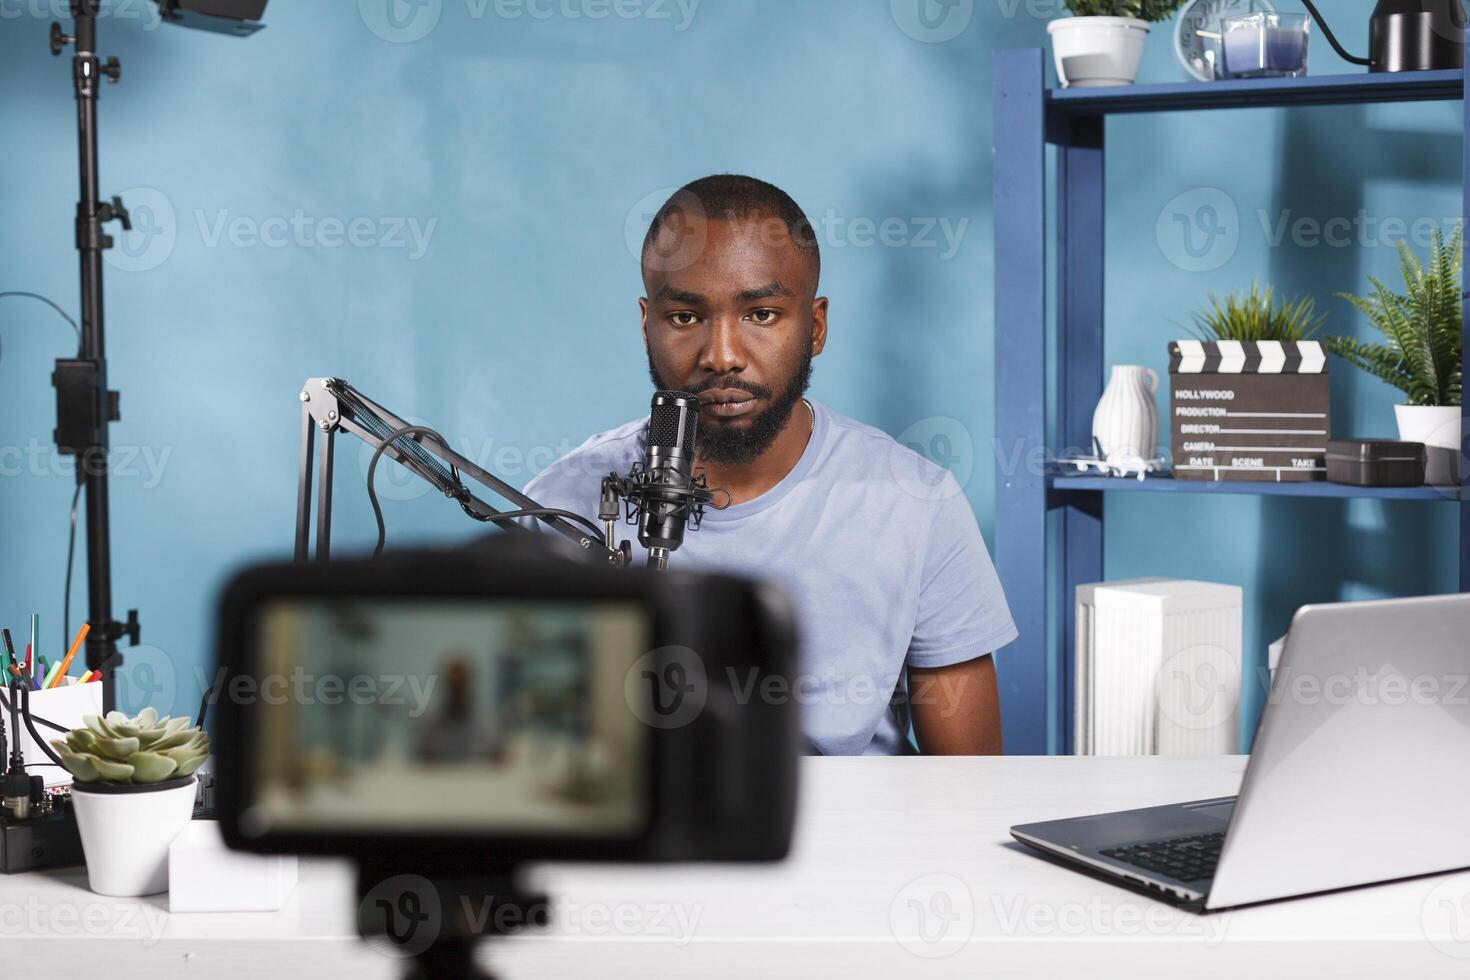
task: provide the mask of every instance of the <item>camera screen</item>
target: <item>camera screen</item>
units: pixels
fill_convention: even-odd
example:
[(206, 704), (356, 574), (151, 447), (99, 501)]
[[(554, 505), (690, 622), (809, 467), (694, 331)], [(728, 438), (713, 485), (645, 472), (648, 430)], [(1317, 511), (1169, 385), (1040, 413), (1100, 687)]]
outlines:
[(275, 600), (261, 610), (255, 691), (225, 691), (225, 697), (255, 697), (253, 802), (243, 819), (253, 832), (391, 830), (607, 837), (635, 834), (647, 822), (647, 734), (624, 694), (629, 670), (650, 648), (652, 629), (643, 608), (629, 603), (355, 598)]

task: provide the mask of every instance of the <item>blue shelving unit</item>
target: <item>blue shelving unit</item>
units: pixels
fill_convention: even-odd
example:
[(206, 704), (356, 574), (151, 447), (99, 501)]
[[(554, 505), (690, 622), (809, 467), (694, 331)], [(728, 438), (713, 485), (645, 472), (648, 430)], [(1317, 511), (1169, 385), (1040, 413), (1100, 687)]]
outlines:
[[(1046, 54), (1041, 48), (997, 52), (994, 61), (994, 230), (996, 238), (996, 434), (999, 445), (1027, 450), (1047, 446), (1048, 422), (1055, 417), (1058, 445), (1090, 446), (1092, 414), (1104, 387), (1105, 137), (1107, 116), (1116, 114), (1466, 99), (1466, 76), (1462, 71), (1372, 74), (1063, 90), (1046, 89)], [(1408, 500), (1458, 508), (1460, 520), (1460, 587), (1470, 592), (1470, 455), (1467, 451), (1461, 492), (1430, 489), (1370, 490), (1325, 484), (1207, 483), (1153, 479), (1143, 481), (1050, 475), (1025, 467), (1002, 467), (997, 476), (995, 556), (1021, 635), (1005, 667), (1005, 736), (1008, 752), (1038, 754), (1070, 751), (1073, 689), (1070, 644), (1075, 628), (1072, 597), (1078, 584), (1103, 580), (1103, 493), (1150, 492)], [(1056, 405), (1047, 404), (1047, 144), (1056, 146)], [(1061, 631), (1048, 631), (1048, 605), (1061, 617)], [(1467, 171), (1465, 200), (1470, 217), (1470, 175)], [(1057, 517), (1049, 540), (1048, 519)]]

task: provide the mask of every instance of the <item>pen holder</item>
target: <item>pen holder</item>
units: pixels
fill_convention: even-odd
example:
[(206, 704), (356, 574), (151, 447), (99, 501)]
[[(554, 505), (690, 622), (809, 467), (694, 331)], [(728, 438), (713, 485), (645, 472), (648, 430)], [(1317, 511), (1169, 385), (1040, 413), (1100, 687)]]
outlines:
[[(30, 692), (29, 700), (31, 715), (67, 729), (82, 728), (84, 715), (102, 715), (102, 683), (98, 681), (81, 684), (78, 678), (66, 676), (53, 688)], [(71, 784), (72, 776), (68, 771), (56, 765), (34, 741), (22, 720), (21, 731), (15, 735), (19, 740), (26, 763), (45, 764), (40, 770), (48, 787)], [(37, 729), (45, 739), (62, 738), (62, 734), (37, 723)]]

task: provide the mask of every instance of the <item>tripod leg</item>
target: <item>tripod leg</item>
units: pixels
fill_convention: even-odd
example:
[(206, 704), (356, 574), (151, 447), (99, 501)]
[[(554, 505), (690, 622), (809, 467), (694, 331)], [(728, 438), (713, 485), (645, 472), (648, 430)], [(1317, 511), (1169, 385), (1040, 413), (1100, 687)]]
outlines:
[(494, 975), (480, 967), (475, 962), (475, 941), (468, 938), (453, 938), (436, 942), (423, 952), (414, 957), (413, 964), (406, 976), (410, 980), (494, 980)]

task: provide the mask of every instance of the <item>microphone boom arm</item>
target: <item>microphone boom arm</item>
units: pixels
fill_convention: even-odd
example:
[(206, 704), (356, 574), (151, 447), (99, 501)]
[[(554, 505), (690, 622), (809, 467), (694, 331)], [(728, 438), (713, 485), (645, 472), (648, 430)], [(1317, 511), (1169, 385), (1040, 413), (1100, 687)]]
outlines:
[[(316, 470), (316, 560), (324, 561), (330, 558), (331, 507), (336, 433), (351, 434), (400, 464), (462, 506), (472, 516), (514, 532), (533, 533), (512, 517), (497, 518), (502, 512), (472, 493), (454, 474), (459, 471), (522, 510), (541, 509), (541, 505), (438, 440), (418, 432), (390, 440), (394, 433), (411, 425), (338, 378), (310, 378), (299, 395), (302, 409), (295, 550), (296, 561), (307, 561), (310, 553), (314, 462)], [(604, 560), (613, 567), (627, 564), (626, 553), (555, 514), (536, 517), (574, 543), (592, 560)]]

